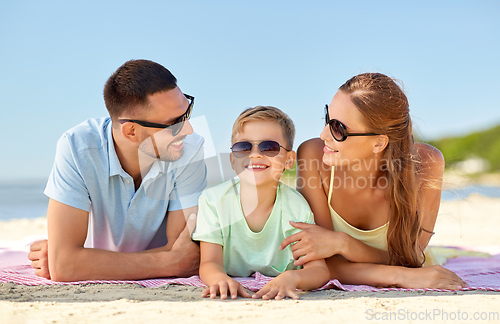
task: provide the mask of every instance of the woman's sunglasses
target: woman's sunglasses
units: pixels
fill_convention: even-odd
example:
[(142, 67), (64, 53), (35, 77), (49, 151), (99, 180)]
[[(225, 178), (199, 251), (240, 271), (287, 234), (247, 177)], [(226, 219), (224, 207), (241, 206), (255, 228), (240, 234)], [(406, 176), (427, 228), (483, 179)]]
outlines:
[(330, 130), (333, 137), (336, 141), (340, 142), (344, 141), (350, 136), (377, 136), (381, 134), (371, 133), (348, 133), (347, 130), (346, 126), (341, 122), (336, 119), (332, 119), (330, 120), (328, 112), (328, 105), (325, 105), (325, 125), (329, 125)]
[(185, 113), (175, 120), (173, 124), (168, 125), (156, 123), (133, 119), (119, 119), (119, 122), (122, 124), (126, 122), (131, 122), (135, 123), (144, 127), (155, 128), (160, 128), (164, 129), (171, 128), (172, 132), (172, 136), (178, 135), (182, 129), (186, 120), (190, 118), (194, 104), (194, 97), (186, 94), (183, 95), (189, 100), (189, 105)]
[(279, 154), (281, 147), (287, 151), (291, 151), (290, 150), (282, 146), (277, 142), (268, 140), (269, 141), (263, 141), (257, 144), (252, 144), (251, 142), (245, 141), (235, 143), (231, 148), (232, 154), (237, 158), (242, 158), (248, 156), (251, 152), (254, 145), (258, 145), (260, 152), (264, 155), (269, 157), (273, 157)]

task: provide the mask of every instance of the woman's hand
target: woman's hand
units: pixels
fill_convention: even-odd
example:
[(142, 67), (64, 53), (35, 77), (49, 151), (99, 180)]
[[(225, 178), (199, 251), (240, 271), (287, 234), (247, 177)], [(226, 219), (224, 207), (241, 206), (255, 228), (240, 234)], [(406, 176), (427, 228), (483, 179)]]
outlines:
[(284, 299), (286, 297), (290, 297), (294, 299), (300, 299), (296, 292), (297, 282), (298, 279), (295, 275), (294, 270), (284, 272), (264, 285), (261, 289), (251, 297), (255, 299), (261, 298), (267, 300), (274, 298), (278, 300)]
[(201, 297), (208, 297), (210, 294), (210, 298), (215, 299), (219, 293), (221, 299), (223, 300), (227, 299), (228, 290), (232, 299), (236, 299), (238, 295), (247, 298), (251, 298), (250, 294), (247, 291), (239, 282), (233, 279), (226, 275), (224, 277), (217, 281), (208, 288), (203, 291)]
[(397, 287), (404, 288), (420, 289), (425, 288), (437, 289), (458, 290), (468, 286), (466, 282), (464, 281), (453, 272), (439, 265), (434, 266), (418, 268), (407, 268), (399, 267), (396, 277), (396, 283)]
[(290, 244), (293, 254), (295, 260), (294, 265), (298, 266), (314, 260), (324, 259), (337, 254), (342, 254), (342, 252), (346, 243), (345, 233), (341, 232), (336, 232), (329, 230), (317, 225), (290, 221), (290, 224), (294, 227), (302, 230), (301, 232), (291, 235), (284, 239), (280, 245), (280, 251)]

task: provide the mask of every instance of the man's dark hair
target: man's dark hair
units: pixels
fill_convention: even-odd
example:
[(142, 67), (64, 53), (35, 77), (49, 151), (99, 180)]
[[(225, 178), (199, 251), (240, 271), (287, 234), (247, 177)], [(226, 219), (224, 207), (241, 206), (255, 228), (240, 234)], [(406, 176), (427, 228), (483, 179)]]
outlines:
[(107, 81), (104, 87), (104, 98), (105, 104), (111, 117), (114, 118), (133, 108), (140, 107), (145, 107), (149, 104), (147, 96), (155, 93), (175, 89), (177, 80), (168, 69), (157, 63), (147, 60), (130, 60), (125, 63), (116, 70)]

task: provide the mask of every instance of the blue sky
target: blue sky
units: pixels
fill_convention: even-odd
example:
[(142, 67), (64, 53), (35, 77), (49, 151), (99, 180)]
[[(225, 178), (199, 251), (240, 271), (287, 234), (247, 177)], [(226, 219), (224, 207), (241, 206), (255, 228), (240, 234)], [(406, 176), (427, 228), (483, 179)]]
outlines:
[(205, 116), (217, 151), (228, 152), (231, 124), (244, 108), (258, 105), (273, 105), (286, 111), (295, 122), (297, 130), (295, 148), (306, 139), (320, 136), (324, 104), (329, 102), (339, 86), (355, 74), (368, 71), (381, 72), (402, 80), (409, 98), (412, 116), (420, 135), (428, 139), (480, 130), (500, 123), (500, 18), (500, 1), (259, 1), (186, 1), (87, 1), (76, 4), (66, 1), (3, 1), (0, 6), (0, 105), (4, 135), (0, 145), (0, 181), (47, 177), (52, 166), (56, 141), (64, 131), (88, 118), (108, 115), (102, 97), (102, 88), (107, 78), (126, 60), (140, 58), (151, 59), (165, 66), (174, 73), (182, 90), (197, 97), (193, 116)]

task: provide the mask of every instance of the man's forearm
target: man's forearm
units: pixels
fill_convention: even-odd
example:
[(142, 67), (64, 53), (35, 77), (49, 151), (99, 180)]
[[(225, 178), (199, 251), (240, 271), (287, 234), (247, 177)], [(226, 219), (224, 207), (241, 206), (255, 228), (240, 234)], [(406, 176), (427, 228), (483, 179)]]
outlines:
[(87, 248), (77, 248), (64, 251), (53, 251), (56, 253), (49, 254), (49, 267), (52, 280), (57, 281), (108, 280), (132, 280), (163, 277), (176, 276), (183, 272), (182, 256), (176, 251), (169, 251), (159, 250), (148, 253), (131, 253), (115, 252), (97, 249)]

